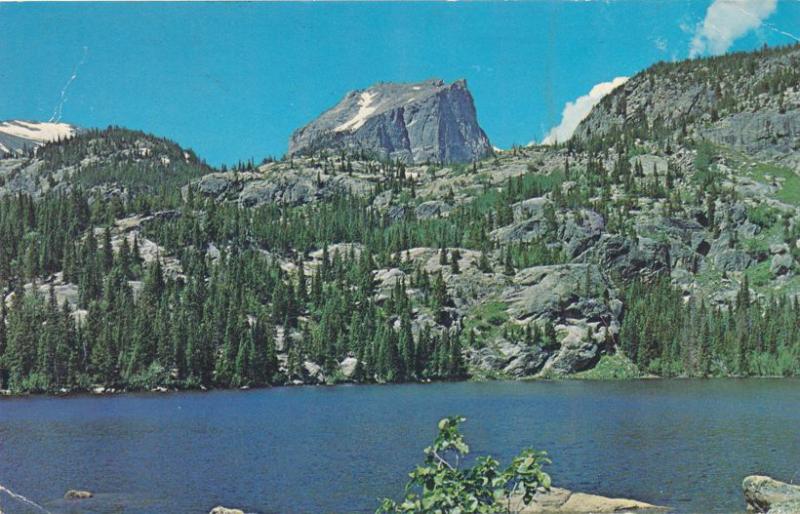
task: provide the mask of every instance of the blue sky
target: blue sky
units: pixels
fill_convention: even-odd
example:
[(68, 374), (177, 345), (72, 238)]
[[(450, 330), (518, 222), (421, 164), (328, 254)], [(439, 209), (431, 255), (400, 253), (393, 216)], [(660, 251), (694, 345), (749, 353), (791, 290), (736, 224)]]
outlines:
[[(215, 164), (284, 154), (290, 133), (338, 101), (348, 90), (366, 87), (376, 81), (417, 81), (436, 76), (450, 81), (465, 77), (474, 96), (480, 122), (495, 146), (504, 147), (542, 138), (560, 119), (565, 103), (587, 93), (597, 83), (632, 74), (660, 60), (686, 59), (694, 37), (706, 16), (710, 0), (621, 0), (604, 2), (545, 1), (525, 3), (366, 3), (46, 4), (0, 4), (0, 119), (48, 120), (56, 109), (64, 86), (77, 68), (76, 76), (66, 89), (61, 120), (83, 126), (123, 125), (170, 137)], [(795, 42), (785, 31), (800, 30), (800, 0), (783, 0), (771, 11), (764, 24), (733, 40), (731, 51)], [(767, 5), (776, 0), (752, 0)]]

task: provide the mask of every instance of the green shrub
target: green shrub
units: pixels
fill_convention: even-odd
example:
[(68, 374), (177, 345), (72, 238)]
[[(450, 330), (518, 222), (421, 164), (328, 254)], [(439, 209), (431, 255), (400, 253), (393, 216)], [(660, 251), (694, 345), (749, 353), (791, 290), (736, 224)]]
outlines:
[(777, 210), (766, 205), (760, 205), (748, 208), (747, 213), (747, 217), (749, 221), (763, 228), (769, 228), (776, 224), (779, 220), (779, 214)]
[(549, 475), (542, 470), (543, 465), (551, 463), (545, 453), (529, 449), (522, 451), (505, 470), (500, 471), (498, 462), (489, 456), (479, 458), (472, 468), (462, 468), (458, 465), (468, 453), (469, 448), (458, 428), (465, 418), (456, 416), (441, 419), (438, 425), (439, 433), (431, 446), (425, 449), (425, 461), (409, 474), (411, 480), (407, 483), (405, 499), (400, 503), (385, 498), (376, 513), (421, 513), (484, 514), (511, 512), (511, 498), (520, 497), (525, 505), (529, 504), (539, 488), (549, 489), (551, 481)]

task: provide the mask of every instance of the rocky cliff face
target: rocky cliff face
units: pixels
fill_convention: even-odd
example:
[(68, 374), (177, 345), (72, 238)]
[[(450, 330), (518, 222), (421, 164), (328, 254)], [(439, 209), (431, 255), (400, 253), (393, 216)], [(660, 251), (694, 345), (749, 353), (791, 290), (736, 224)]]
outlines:
[(674, 141), (685, 137), (704, 139), (762, 158), (779, 160), (791, 167), (800, 167), (800, 59), (800, 48), (794, 46), (673, 63), (660, 63), (641, 72), (603, 99), (580, 125), (574, 134), (578, 140), (586, 141), (625, 132), (637, 138), (666, 141)]
[(490, 154), (492, 150), (489, 140), (478, 124), (473, 100), (464, 79), (448, 84), (436, 79), (417, 83), (380, 83), (364, 90), (350, 92), (334, 107), (309, 124), (293, 133), (289, 142), (288, 155), (309, 154), (328, 149), (371, 154), (384, 159), (400, 160), (409, 163), (460, 163), (476, 161)]

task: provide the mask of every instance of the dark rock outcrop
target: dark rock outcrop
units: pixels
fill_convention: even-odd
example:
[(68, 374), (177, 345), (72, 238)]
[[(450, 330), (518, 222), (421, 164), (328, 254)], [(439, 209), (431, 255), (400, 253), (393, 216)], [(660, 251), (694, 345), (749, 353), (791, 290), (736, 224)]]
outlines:
[(323, 150), (363, 152), (387, 159), (397, 159), (409, 163), (462, 163), (475, 161), (493, 153), (490, 142), (478, 123), (473, 100), (464, 79), (447, 84), (440, 80), (433, 79), (418, 83), (379, 83), (367, 89), (349, 92), (338, 104), (304, 127), (295, 131), (290, 137), (288, 155), (312, 154)]

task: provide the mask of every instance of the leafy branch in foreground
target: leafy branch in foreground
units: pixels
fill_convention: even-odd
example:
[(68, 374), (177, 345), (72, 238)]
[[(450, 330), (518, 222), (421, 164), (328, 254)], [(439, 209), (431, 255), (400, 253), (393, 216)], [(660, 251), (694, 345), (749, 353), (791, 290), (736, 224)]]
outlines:
[(409, 474), (410, 480), (406, 486), (406, 497), (401, 503), (385, 498), (375, 514), (396, 513), (481, 514), (511, 512), (512, 499), (520, 498), (525, 505), (529, 504), (539, 488), (549, 490), (551, 483), (550, 476), (541, 468), (551, 462), (544, 452), (526, 449), (516, 456), (505, 470), (499, 471), (499, 462), (489, 456), (478, 458), (474, 466), (469, 468), (459, 466), (469, 452), (469, 448), (458, 428), (466, 418), (455, 416), (442, 419), (438, 424), (439, 433), (431, 446), (425, 449), (425, 462)]

